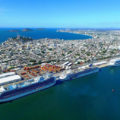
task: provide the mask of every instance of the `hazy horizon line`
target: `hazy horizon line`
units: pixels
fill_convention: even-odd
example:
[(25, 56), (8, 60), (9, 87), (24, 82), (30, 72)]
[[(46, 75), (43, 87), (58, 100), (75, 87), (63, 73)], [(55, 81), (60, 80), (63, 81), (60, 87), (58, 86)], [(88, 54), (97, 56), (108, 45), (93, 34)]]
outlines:
[(0, 29), (120, 29), (120, 26), (119, 28), (115, 27), (0, 27)]

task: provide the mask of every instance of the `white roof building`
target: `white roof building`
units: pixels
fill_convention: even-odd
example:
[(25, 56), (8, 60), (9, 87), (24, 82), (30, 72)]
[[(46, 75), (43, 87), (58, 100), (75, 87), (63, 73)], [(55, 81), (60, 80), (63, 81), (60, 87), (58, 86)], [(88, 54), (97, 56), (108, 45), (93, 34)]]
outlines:
[(5, 78), (0, 78), (0, 85), (2, 85), (13, 82), (21, 80), (21, 77), (18, 75), (12, 75), (14, 76), (3, 77)]
[(10, 72), (6, 73), (0, 74), (0, 79), (6, 77), (15, 75), (15, 72)]

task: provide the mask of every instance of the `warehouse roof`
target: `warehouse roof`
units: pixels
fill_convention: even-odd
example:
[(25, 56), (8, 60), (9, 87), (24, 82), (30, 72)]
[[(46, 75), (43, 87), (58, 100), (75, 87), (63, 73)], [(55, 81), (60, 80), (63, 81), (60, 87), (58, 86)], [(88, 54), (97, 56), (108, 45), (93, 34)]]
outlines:
[(3, 77), (5, 78), (0, 78), (0, 84), (2, 84), (15, 81), (17, 80), (21, 80), (21, 77), (18, 75), (12, 75), (14, 76)]
[(15, 75), (15, 72), (10, 72), (6, 73), (0, 74), (0, 79), (5, 77)]

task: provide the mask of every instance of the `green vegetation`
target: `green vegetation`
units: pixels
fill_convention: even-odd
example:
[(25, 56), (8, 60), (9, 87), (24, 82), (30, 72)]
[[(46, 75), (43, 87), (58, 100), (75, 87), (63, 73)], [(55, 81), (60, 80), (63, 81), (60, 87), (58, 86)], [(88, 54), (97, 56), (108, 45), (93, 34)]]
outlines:
[(32, 59), (29, 61), (35, 63), (37, 61), (33, 59)]
[(90, 56), (91, 53), (89, 52), (85, 53), (88, 55), (86, 56)]
[(51, 51), (54, 49), (50, 48), (47, 50)]
[(41, 60), (39, 60), (38, 64), (42, 64)]

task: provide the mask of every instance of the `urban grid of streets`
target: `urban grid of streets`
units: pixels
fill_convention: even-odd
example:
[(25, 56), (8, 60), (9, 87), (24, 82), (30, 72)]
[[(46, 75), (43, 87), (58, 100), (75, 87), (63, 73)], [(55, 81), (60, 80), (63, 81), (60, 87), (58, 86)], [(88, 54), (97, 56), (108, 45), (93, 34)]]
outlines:
[(66, 40), (54, 39), (50, 39), (44, 38), (46, 39), (33, 40), (19, 36), (15, 38), (10, 38), (6, 41), (1, 44), (0, 47), (0, 71), (2, 71), (6, 69), (20, 68), (26, 66), (37, 65), (35, 64), (49, 63), (53, 65), (61, 65), (66, 62), (68, 61), (72, 64), (71, 68), (85, 63), (90, 63), (94, 61), (97, 61), (112, 58), (120, 55), (120, 31), (118, 30), (68, 30), (59, 30), (59, 32), (66, 32), (78, 34), (82, 34), (92, 36), (92, 38), (91, 39), (81, 40)]

